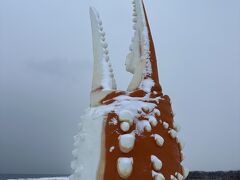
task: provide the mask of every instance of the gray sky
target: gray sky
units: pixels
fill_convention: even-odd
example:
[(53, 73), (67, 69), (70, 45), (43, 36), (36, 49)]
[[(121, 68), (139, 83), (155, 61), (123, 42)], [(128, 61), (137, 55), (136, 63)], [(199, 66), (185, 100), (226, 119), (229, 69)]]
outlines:
[[(132, 76), (125, 71), (124, 62), (133, 33), (131, 18), (131, 4), (129, 0), (114, 1), (84, 0), (0, 0), (0, 173), (70, 173), (71, 152), (73, 148), (73, 137), (77, 132), (77, 124), (84, 108), (88, 107), (92, 73), (92, 45), (90, 21), (88, 11), (90, 5), (96, 7), (100, 13), (109, 46), (110, 54), (119, 89), (125, 89)], [(185, 164), (192, 170), (233, 170), (240, 169), (240, 94), (240, 0), (185, 0), (179, 1), (147, 0), (146, 4), (158, 59), (159, 74), (164, 93), (171, 97), (176, 118), (182, 127), (181, 136), (186, 143), (185, 151), (186, 159)]]

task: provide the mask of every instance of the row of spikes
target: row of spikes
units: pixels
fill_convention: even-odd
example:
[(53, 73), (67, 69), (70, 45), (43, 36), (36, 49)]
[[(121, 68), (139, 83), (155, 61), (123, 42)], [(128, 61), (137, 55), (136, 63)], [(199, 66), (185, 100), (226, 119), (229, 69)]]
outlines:
[(108, 45), (106, 41), (106, 34), (103, 29), (102, 20), (101, 20), (99, 15), (97, 12), (97, 20), (98, 24), (99, 32), (101, 36), (100, 39), (101, 37), (101, 43), (103, 48), (104, 54), (104, 58), (107, 63), (109, 67), (110, 76), (115, 82), (114, 75), (112, 65), (111, 65), (109, 56)]

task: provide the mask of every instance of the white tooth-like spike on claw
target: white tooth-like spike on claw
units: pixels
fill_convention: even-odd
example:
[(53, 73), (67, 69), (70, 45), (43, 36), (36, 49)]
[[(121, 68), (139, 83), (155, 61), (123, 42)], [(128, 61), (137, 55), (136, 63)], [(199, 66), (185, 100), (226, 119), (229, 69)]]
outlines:
[(101, 36), (105, 37), (105, 32), (103, 31), (99, 33), (101, 34)]
[(130, 51), (134, 50), (133, 49), (132, 45), (130, 45), (129, 48)]
[(79, 152), (78, 149), (74, 149), (72, 152), (72, 155), (75, 157), (77, 157)]
[(99, 30), (102, 31), (103, 31), (103, 27), (101, 26), (99, 26)]
[(181, 150), (180, 155), (181, 157), (181, 161), (184, 161), (185, 157), (185, 156)]
[(103, 47), (105, 50), (108, 46), (109, 45), (105, 42), (102, 42)]
[(122, 122), (120, 125), (121, 130), (125, 132), (127, 132), (130, 128), (130, 126), (128, 122)]
[(135, 12), (133, 12), (133, 16), (137, 16), (137, 13)]
[(162, 138), (163, 137), (158, 134), (154, 134), (150, 136), (153, 137), (155, 140), (157, 145), (159, 146), (163, 146), (164, 142), (164, 139)]
[(182, 167), (183, 175), (184, 179), (186, 179), (189, 173), (189, 169), (188, 169), (184, 167)]
[(102, 21), (100, 20), (99, 19), (98, 23), (101, 27), (102, 25)]
[(77, 161), (75, 160), (71, 162), (71, 167), (73, 170), (77, 168)]
[(178, 133), (181, 129), (180, 125), (176, 122), (174, 120), (173, 125), (173, 127)]
[(155, 117), (153, 116), (149, 116), (149, 121), (152, 126), (155, 127), (157, 124), (158, 123)]
[(164, 178), (163, 174), (153, 171), (152, 172), (152, 176), (154, 179), (155, 180), (165, 180), (165, 176)]
[(119, 112), (119, 119), (120, 121), (124, 121), (129, 122), (130, 125), (134, 124), (133, 123), (133, 113), (131, 111), (125, 110), (123, 110)]
[(137, 18), (134, 17), (133, 20), (134, 24), (135, 23), (137, 22)]
[(135, 134), (133, 133), (131, 134), (127, 134), (121, 135), (118, 137), (119, 141), (119, 147), (121, 151), (121, 152), (126, 153), (130, 152), (133, 149), (135, 141)]
[(109, 59), (109, 56), (105, 56), (105, 59), (108, 63)]
[(133, 164), (133, 158), (119, 157), (121, 158), (118, 158), (117, 164), (117, 168), (119, 176), (124, 179), (127, 179), (131, 175), (133, 167), (132, 168)]
[(175, 173), (175, 174), (177, 178), (177, 180), (183, 180), (183, 176), (178, 172)]
[(137, 29), (136, 25), (133, 25), (133, 29), (136, 30)]
[(105, 37), (103, 36), (101, 36), (101, 40), (104, 41), (105, 41)]
[(153, 165), (153, 167), (155, 171), (159, 171), (162, 167), (162, 162), (157, 156), (153, 155), (151, 155), (151, 161)]
[(179, 137), (177, 140), (179, 144), (181, 150), (183, 150), (185, 146), (185, 144)]
[(107, 49), (104, 49), (104, 52), (107, 56), (109, 52)]
[(114, 74), (112, 72), (110, 75), (111, 78), (114, 78)]
[(177, 136), (177, 132), (174, 130), (172, 129), (168, 131), (168, 132), (172, 138), (176, 138)]

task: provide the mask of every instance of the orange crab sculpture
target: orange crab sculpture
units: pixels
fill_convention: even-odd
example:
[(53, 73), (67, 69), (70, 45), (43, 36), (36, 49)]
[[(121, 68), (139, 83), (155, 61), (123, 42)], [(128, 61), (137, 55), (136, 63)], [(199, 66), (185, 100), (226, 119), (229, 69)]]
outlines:
[(133, 73), (133, 78), (129, 85), (127, 91), (117, 90), (112, 67), (108, 55), (108, 49), (105, 36), (100, 18), (98, 12), (90, 7), (90, 12), (92, 27), (93, 42), (94, 64), (93, 78), (91, 96), (91, 107), (88, 111), (87, 116), (83, 117), (80, 126), (80, 133), (75, 138), (75, 143), (76, 149), (72, 152), (75, 158), (72, 164), (74, 172), (70, 179), (97, 180), (120, 180), (124, 179), (133, 180), (142, 180), (185, 179), (188, 173), (187, 169), (182, 166), (183, 156), (182, 152), (183, 144), (179, 139), (177, 133), (180, 128), (174, 120), (170, 99), (167, 95), (163, 95), (158, 76), (157, 62), (151, 33), (143, 1), (139, 0), (133, 0), (133, 8), (134, 36), (131, 43), (130, 50), (125, 63), (127, 71)]

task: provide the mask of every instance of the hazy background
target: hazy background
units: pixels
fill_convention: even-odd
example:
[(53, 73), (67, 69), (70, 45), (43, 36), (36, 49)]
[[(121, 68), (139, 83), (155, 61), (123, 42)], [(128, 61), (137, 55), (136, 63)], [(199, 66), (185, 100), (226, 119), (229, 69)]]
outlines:
[[(93, 0), (0, 0), (0, 173), (71, 173), (70, 166), (73, 137), (77, 132), (77, 124), (84, 108), (88, 107), (92, 73), (92, 45), (90, 21), (88, 11), (91, 4), (99, 10), (107, 36), (111, 58), (119, 89), (125, 89), (132, 76), (125, 71), (124, 62), (133, 33), (132, 29), (131, 4), (130, 0), (106, 1)], [(181, 136), (186, 142), (185, 154), (186, 158), (185, 164), (192, 170), (235, 170), (240, 169), (240, 38), (240, 0), (174, 0), (170, 1), (158, 0), (146, 0), (146, 6), (152, 30), (158, 61), (159, 76), (165, 93), (171, 96), (176, 119), (182, 126)]]

